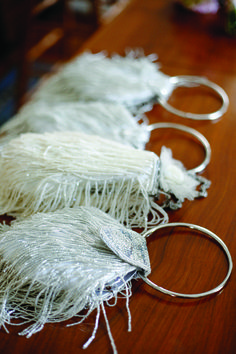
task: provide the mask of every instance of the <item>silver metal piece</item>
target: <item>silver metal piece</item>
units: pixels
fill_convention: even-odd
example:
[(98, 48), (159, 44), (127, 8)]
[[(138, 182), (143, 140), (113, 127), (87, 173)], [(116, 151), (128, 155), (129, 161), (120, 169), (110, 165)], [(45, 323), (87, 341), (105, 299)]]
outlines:
[(158, 102), (168, 111), (178, 116), (185, 118), (196, 120), (215, 120), (219, 118), (227, 111), (229, 103), (229, 98), (225, 91), (218, 85), (203, 77), (195, 76), (187, 76), (183, 75), (181, 76), (176, 76), (170, 77), (170, 81), (173, 85), (174, 89), (178, 87), (191, 87), (202, 85), (207, 87), (214, 91), (220, 98), (222, 102), (220, 109), (214, 112), (203, 114), (199, 114), (187, 112), (182, 111), (171, 106), (167, 101), (164, 96), (162, 97), (158, 97)]
[(174, 297), (187, 298), (191, 299), (200, 298), (212, 295), (217, 293), (221, 291), (228, 281), (232, 271), (233, 265), (231, 255), (226, 245), (217, 235), (205, 228), (197, 225), (185, 223), (178, 222), (174, 223), (161, 224), (155, 227), (145, 233), (143, 237), (147, 237), (156, 231), (163, 228), (173, 227), (186, 227), (195, 230), (199, 231), (204, 234), (215, 240), (217, 243), (223, 250), (227, 258), (228, 264), (228, 270), (227, 274), (225, 278), (219, 285), (212, 289), (208, 291), (200, 293), (193, 294), (189, 294), (174, 292), (166, 289), (157, 285), (150, 280), (146, 276), (141, 276), (144, 281), (149, 285), (155, 289), (163, 293)]
[(195, 173), (199, 173), (203, 171), (209, 163), (210, 162), (211, 154), (211, 148), (209, 143), (207, 139), (201, 133), (194, 129), (186, 126), (184, 125), (174, 123), (170, 123), (166, 122), (168, 123), (154, 123), (148, 126), (147, 127), (147, 128), (150, 132), (156, 129), (167, 128), (177, 129), (178, 130), (183, 131), (191, 135), (198, 141), (203, 145), (205, 152), (205, 158), (203, 162), (198, 166), (194, 168), (189, 170), (189, 172)]

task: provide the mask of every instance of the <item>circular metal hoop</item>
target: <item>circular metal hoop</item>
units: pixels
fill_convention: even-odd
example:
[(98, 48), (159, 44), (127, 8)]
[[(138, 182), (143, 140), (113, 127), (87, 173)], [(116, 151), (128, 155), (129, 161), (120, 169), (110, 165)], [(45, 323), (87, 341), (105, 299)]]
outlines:
[(214, 83), (203, 77), (195, 76), (187, 76), (183, 75), (179, 76), (170, 77), (170, 81), (173, 85), (174, 89), (178, 87), (192, 87), (201, 85), (207, 87), (214, 91), (220, 98), (222, 102), (221, 107), (217, 111), (209, 113), (203, 114), (199, 114), (187, 112), (182, 111), (175, 108), (168, 103), (164, 97), (159, 97), (158, 102), (168, 111), (178, 116), (185, 118), (196, 120), (215, 120), (219, 118), (227, 111), (229, 103), (229, 99), (225, 91), (218, 85)]
[(209, 143), (207, 139), (201, 133), (194, 129), (183, 125), (172, 123), (154, 123), (148, 126), (147, 127), (147, 128), (150, 132), (157, 129), (166, 128), (170, 128), (179, 130), (187, 133), (194, 137), (194, 138), (202, 144), (205, 152), (205, 157), (202, 163), (198, 166), (194, 168), (189, 170), (189, 172), (195, 173), (199, 173), (203, 171), (209, 163), (210, 162), (211, 154), (211, 148)]
[(200, 298), (212, 295), (221, 291), (226, 284), (231, 274), (233, 266), (231, 255), (226, 245), (217, 235), (205, 228), (197, 225), (185, 223), (181, 223), (177, 222), (178, 223), (174, 223), (162, 224), (157, 226), (148, 231), (144, 234), (144, 238), (149, 236), (156, 231), (163, 228), (174, 227), (186, 227), (195, 230), (199, 231), (202, 233), (215, 240), (217, 243), (223, 250), (227, 258), (228, 264), (228, 271), (226, 276), (224, 280), (216, 287), (208, 291), (200, 293), (192, 294), (187, 294), (175, 292), (166, 289), (157, 285), (147, 278), (148, 277), (141, 276), (144, 281), (150, 286), (159, 291), (165, 294), (169, 295), (173, 297), (187, 298), (192, 299)]

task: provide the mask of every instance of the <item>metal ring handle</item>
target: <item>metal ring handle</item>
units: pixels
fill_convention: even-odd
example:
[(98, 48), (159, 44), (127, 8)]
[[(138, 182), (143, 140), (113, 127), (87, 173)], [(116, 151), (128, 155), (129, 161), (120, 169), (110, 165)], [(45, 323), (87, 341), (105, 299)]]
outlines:
[(175, 297), (195, 299), (196, 298), (200, 298), (212, 295), (221, 291), (226, 284), (231, 274), (233, 266), (231, 255), (226, 245), (217, 235), (205, 228), (197, 225), (185, 223), (177, 222), (175, 223), (161, 224), (148, 231), (144, 235), (144, 237), (150, 236), (154, 232), (162, 228), (173, 227), (185, 227), (202, 232), (204, 234), (214, 239), (223, 250), (227, 258), (228, 262), (228, 270), (227, 274), (225, 278), (219, 285), (212, 289), (208, 291), (200, 293), (192, 294), (187, 294), (175, 292), (166, 289), (157, 285), (150, 280), (146, 276), (141, 275), (142, 279), (149, 285), (155, 289), (165, 294)]
[(219, 118), (227, 111), (229, 103), (229, 98), (225, 91), (218, 85), (214, 83), (203, 77), (195, 76), (187, 76), (183, 75), (181, 76), (176, 76), (170, 77), (170, 81), (173, 85), (174, 89), (178, 87), (188, 87), (202, 85), (207, 87), (214, 91), (220, 98), (222, 102), (220, 109), (214, 112), (205, 114), (198, 114), (187, 112), (182, 111), (177, 109), (173, 107), (168, 103), (164, 97), (159, 97), (158, 100), (161, 105), (168, 111), (178, 116), (185, 118), (196, 120), (215, 120)]
[(203, 145), (205, 152), (205, 157), (203, 162), (198, 166), (194, 168), (189, 170), (189, 172), (195, 173), (199, 173), (203, 171), (209, 163), (210, 162), (211, 154), (211, 148), (209, 143), (207, 139), (201, 133), (194, 129), (186, 126), (174, 123), (154, 123), (146, 127), (150, 132), (156, 129), (165, 128), (171, 128), (186, 132), (187, 133), (191, 135)]

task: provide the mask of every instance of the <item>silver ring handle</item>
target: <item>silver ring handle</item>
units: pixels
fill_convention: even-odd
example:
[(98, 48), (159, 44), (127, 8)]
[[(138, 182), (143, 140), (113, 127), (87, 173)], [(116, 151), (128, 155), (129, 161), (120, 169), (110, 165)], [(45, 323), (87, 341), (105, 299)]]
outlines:
[(176, 76), (170, 77), (170, 81), (174, 89), (178, 87), (186, 87), (197, 86), (202, 85), (207, 87), (214, 91), (220, 98), (222, 102), (221, 107), (217, 111), (210, 113), (203, 114), (199, 114), (187, 112), (182, 111), (171, 106), (164, 97), (158, 97), (158, 101), (165, 109), (171, 113), (181, 117), (196, 120), (215, 120), (219, 118), (227, 111), (229, 103), (229, 98), (225, 91), (218, 85), (203, 77), (195, 76), (187, 76), (184, 75), (180, 76)]
[(217, 235), (205, 228), (197, 225), (185, 223), (177, 222), (175, 223), (161, 224), (148, 231), (144, 234), (144, 238), (149, 236), (156, 231), (163, 228), (174, 227), (186, 227), (195, 230), (199, 231), (211, 238), (214, 239), (224, 252), (227, 258), (228, 264), (228, 271), (226, 276), (220, 284), (214, 288), (208, 291), (200, 293), (192, 294), (188, 294), (171, 291), (157, 285), (145, 276), (141, 275), (141, 277), (148, 285), (161, 292), (168, 295), (175, 297), (194, 299), (209, 296), (217, 293), (221, 291), (228, 281), (232, 271), (233, 265), (231, 255), (226, 245)]
[(203, 171), (209, 163), (210, 162), (211, 154), (211, 148), (209, 143), (207, 139), (201, 133), (194, 129), (186, 126), (184, 125), (173, 123), (154, 123), (148, 126), (147, 127), (148, 131), (152, 131), (156, 129), (166, 128), (170, 128), (179, 130), (187, 133), (193, 136), (196, 140), (200, 142), (204, 148), (205, 153), (205, 157), (203, 162), (198, 166), (194, 168), (189, 170), (189, 172), (194, 173), (199, 173)]

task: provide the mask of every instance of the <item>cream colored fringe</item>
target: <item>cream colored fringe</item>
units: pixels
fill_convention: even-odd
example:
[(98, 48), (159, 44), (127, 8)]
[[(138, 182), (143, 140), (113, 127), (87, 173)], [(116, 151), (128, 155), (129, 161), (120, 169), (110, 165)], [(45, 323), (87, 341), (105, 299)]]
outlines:
[[(85, 349), (94, 338), (97, 330), (101, 306), (104, 315), (114, 352), (116, 351), (104, 307), (104, 302), (109, 305), (109, 300), (114, 299), (115, 303), (118, 295), (126, 298), (128, 308), (128, 299), (131, 295), (131, 287), (130, 280), (139, 277), (139, 272), (148, 275), (150, 271), (150, 265), (145, 239), (140, 234), (126, 229), (115, 220), (106, 214), (95, 208), (77, 207), (79, 208), (67, 208), (50, 213), (41, 213), (13, 222), (11, 227), (4, 225), (0, 225), (0, 323), (7, 331), (6, 324), (17, 324), (14, 319), (22, 319), (21, 324), (29, 324), (20, 334), (29, 337), (33, 334), (42, 330), (46, 323), (64, 321), (77, 316), (80, 320), (74, 324), (81, 323), (94, 309), (98, 311), (94, 329), (90, 339), (84, 344)], [(86, 309), (87, 313), (83, 315), (79, 312)]]
[(34, 100), (41, 100), (45, 102), (56, 102), (89, 101), (112, 102), (121, 103), (133, 111), (138, 107), (140, 109), (144, 103), (143, 111), (151, 110), (154, 100), (156, 103), (158, 96), (168, 98), (173, 90), (173, 85), (170, 81), (168, 76), (159, 71), (159, 65), (153, 61), (158, 58), (154, 55), (145, 56), (138, 53), (131, 51), (124, 57), (115, 54), (110, 58), (101, 52), (96, 54), (85, 52), (66, 65), (62, 66), (60, 71), (45, 82), (34, 95)]
[[(4, 124), (0, 130), (0, 146), (6, 144), (7, 142), (21, 134), (29, 132), (38, 133), (61, 131), (79, 131), (88, 134), (95, 134), (124, 144), (133, 146), (137, 148), (144, 149), (146, 143), (149, 139), (150, 133), (147, 129), (147, 119), (144, 115), (140, 116), (134, 116), (123, 106), (119, 104), (96, 102), (74, 102), (53, 104), (41, 101), (39, 102), (31, 102), (23, 107), (18, 114)], [(142, 124), (137, 123), (140, 119), (144, 120)]]
[[(134, 149), (134, 148), (95, 136), (78, 133), (65, 132), (59, 133), (33, 134), (29, 133), (12, 140), (2, 148), (0, 162), (0, 213), (18, 216), (26, 216), (34, 213), (51, 211), (68, 206), (73, 207), (78, 205), (93, 206), (107, 212), (113, 217), (129, 227), (146, 227), (169, 219), (163, 209), (153, 203), (149, 195), (156, 195), (158, 191), (157, 181), (159, 158), (152, 152)], [(153, 219), (148, 221), (149, 212), (153, 213)]]
[[(180, 204), (186, 199), (192, 200), (200, 195), (197, 189), (199, 182), (197, 176), (188, 173), (180, 162), (173, 159), (169, 149), (163, 148), (160, 158), (152, 152), (140, 150), (109, 140), (96, 136), (74, 132), (36, 134), (29, 133), (12, 140), (2, 148), (0, 159), (0, 213), (16, 216), (25, 216), (39, 212), (53, 211), (65, 207), (72, 207), (80, 205), (97, 207), (110, 215), (129, 228), (138, 227), (145, 229), (159, 223), (168, 221), (168, 216), (162, 207), (154, 202), (154, 197), (158, 198), (162, 191), (169, 199), (172, 193)], [(152, 219), (148, 218), (151, 213)]]

